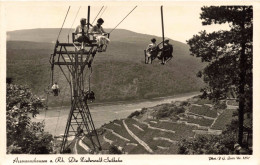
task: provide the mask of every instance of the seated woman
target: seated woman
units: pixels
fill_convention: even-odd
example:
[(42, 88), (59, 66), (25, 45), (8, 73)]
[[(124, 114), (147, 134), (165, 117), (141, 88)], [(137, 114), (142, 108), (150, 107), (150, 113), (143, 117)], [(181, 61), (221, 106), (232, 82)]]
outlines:
[(152, 62), (152, 60), (157, 57), (158, 53), (159, 53), (159, 49), (157, 43), (156, 45), (156, 40), (157, 39), (153, 38), (152, 37), (151, 42), (148, 46), (146, 50), (146, 54), (148, 59), (147, 63), (149, 63), (149, 59), (151, 64)]
[(105, 21), (101, 18), (100, 17), (97, 21), (97, 24), (94, 26), (93, 27), (90, 31), (90, 34), (94, 34), (93, 35), (96, 39), (98, 46), (98, 51), (102, 51), (104, 45), (106, 45), (111, 41), (104, 35), (108, 35), (107, 34), (104, 30), (102, 26), (102, 25), (104, 22)]

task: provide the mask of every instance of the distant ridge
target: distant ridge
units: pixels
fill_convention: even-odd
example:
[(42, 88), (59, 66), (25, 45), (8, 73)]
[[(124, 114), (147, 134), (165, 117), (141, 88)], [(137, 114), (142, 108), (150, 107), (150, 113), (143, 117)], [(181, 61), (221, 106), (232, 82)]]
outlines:
[[(110, 38), (111, 42), (110, 46), (115, 47), (113, 46), (117, 46), (121, 47), (123, 45), (128, 46), (132, 48), (133, 46), (137, 46), (138, 50), (135, 51), (140, 51), (140, 54), (143, 55), (143, 51), (147, 46), (150, 42), (151, 38), (155, 38), (157, 39), (157, 43), (161, 42), (161, 37), (145, 34), (138, 33), (123, 29), (115, 29), (111, 34)], [(40, 28), (38, 29), (33, 29), (19, 30), (7, 32), (7, 41), (27, 41), (34, 42), (49, 43), (53, 43), (53, 45), (56, 41), (59, 30), (58, 28)], [(189, 54), (189, 49), (188, 45), (181, 42), (172, 40), (170, 38), (170, 43), (174, 45), (174, 51), (180, 53), (175, 53), (176, 56), (179, 56), (181, 53), (181, 56), (189, 56), (187, 57), (192, 58)], [(60, 35), (59, 40), (61, 42), (68, 42), (68, 34), (70, 30), (69, 28), (64, 28), (66, 29), (63, 29)], [(104, 29), (109, 32), (112, 29)], [(70, 34), (69, 38), (71, 43), (71, 34)], [(73, 29), (72, 28), (71, 33), (72, 33)], [(124, 45), (127, 43), (129, 45)]]
[[(8, 31), (7, 34), (7, 41), (21, 41), (42, 42), (46, 42), (55, 43), (60, 29), (56, 28), (39, 28), (35, 29), (28, 29), (22, 30)], [(112, 41), (116, 41), (137, 43), (149, 43), (151, 39), (152, 38), (156, 38), (158, 42), (158, 43), (162, 40), (161, 37), (152, 35), (144, 34), (139, 33), (128, 30), (122, 29), (116, 29), (111, 33), (111, 37), (110, 37)], [(61, 34), (59, 40), (61, 42), (68, 42), (68, 36), (69, 30), (70, 32), (69, 37), (71, 42), (71, 33), (75, 30), (73, 29), (70, 30), (69, 28), (64, 28), (61, 32)], [(171, 40), (171, 42), (175, 45), (179, 45), (180, 43), (183, 47), (185, 45), (188, 49), (188, 46), (182, 42)], [(112, 31), (110, 30), (112, 29), (104, 29), (108, 32)]]
[[(159, 44), (161, 37), (133, 32), (128, 30), (116, 29), (112, 34), (110, 38), (111, 42), (108, 47), (106, 52), (97, 54), (93, 63), (92, 88), (95, 92), (97, 101), (107, 101), (136, 100), (146, 98), (160, 97), (197, 91), (204, 85), (201, 79), (197, 78), (196, 74), (204, 65), (196, 58), (190, 55), (189, 49), (188, 45), (177, 41), (170, 40), (174, 47), (173, 58), (170, 62), (163, 66), (157, 60), (151, 65), (144, 65), (144, 51), (151, 38), (156, 38)], [(49, 29), (36, 29), (22, 30), (7, 32), (7, 76), (14, 78), (14, 82), (20, 84), (26, 84), (33, 89), (35, 93), (43, 97), (45, 97), (44, 90), (49, 84), (50, 65), (49, 60), (50, 54), (53, 53), (54, 45), (59, 29), (55, 28)], [(65, 78), (57, 67), (55, 77), (63, 89), (63, 94), (65, 97), (50, 99), (54, 106), (64, 98), (69, 100), (70, 95)], [(70, 29), (63, 29), (59, 41), (62, 42), (67, 42), (67, 35)]]

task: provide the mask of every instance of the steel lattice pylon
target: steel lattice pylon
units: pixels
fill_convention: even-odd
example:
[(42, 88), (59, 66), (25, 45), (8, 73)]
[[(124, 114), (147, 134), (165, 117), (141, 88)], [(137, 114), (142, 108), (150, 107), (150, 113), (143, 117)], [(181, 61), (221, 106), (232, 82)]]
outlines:
[[(60, 69), (65, 77), (70, 86), (71, 98), (71, 107), (69, 115), (67, 121), (63, 138), (60, 153), (66, 153), (73, 141), (68, 141), (68, 136), (74, 136), (74, 139), (81, 138), (82, 135), (88, 138), (92, 146), (89, 146), (92, 151), (96, 152), (101, 150), (101, 146), (98, 137), (87, 102), (86, 96), (86, 92), (84, 86), (84, 82), (85, 78), (83, 74), (86, 67), (90, 68), (96, 52), (97, 45), (94, 40), (91, 40), (87, 43), (76, 43), (74, 39), (74, 32), (72, 35), (72, 43), (58, 43), (58, 38), (55, 46), (54, 53), (51, 55), (50, 60), (52, 71), (51, 81), (53, 85), (54, 66), (57, 65)], [(90, 10), (90, 6), (88, 6), (88, 22), (87, 27), (89, 30)], [(82, 31), (82, 35), (86, 35), (87, 32)], [(83, 49), (79, 50), (79, 47), (83, 46), (84, 45)], [(90, 81), (89, 83), (89, 91), (90, 89)], [(60, 32), (58, 36), (59, 39)], [(69, 12), (70, 6), (68, 10)], [(65, 18), (66, 20), (67, 14)]]
[(75, 138), (79, 138), (83, 135), (87, 137), (90, 141), (92, 145), (91, 150), (96, 151), (101, 150), (101, 146), (98, 137), (87, 103), (85, 97), (86, 89), (84, 89), (84, 71), (86, 67), (90, 67), (94, 57), (96, 53), (96, 49), (95, 49), (97, 45), (89, 43), (90, 44), (86, 44), (86, 49), (78, 51), (74, 46), (80, 46), (80, 43), (61, 43), (57, 42), (55, 47), (54, 54), (51, 55), (50, 61), (51, 62), (53, 70), (55, 65), (59, 66), (63, 74), (68, 82), (70, 86), (71, 98), (71, 107), (66, 126), (62, 142), (61, 149), (61, 153), (65, 153), (72, 143), (68, 141), (68, 136), (75, 136)]

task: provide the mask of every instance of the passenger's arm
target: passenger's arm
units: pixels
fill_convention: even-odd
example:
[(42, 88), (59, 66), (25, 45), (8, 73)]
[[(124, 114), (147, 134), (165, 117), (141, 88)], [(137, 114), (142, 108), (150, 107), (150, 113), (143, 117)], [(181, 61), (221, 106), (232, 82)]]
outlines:
[(108, 33), (104, 31), (103, 27), (101, 25), (101, 30), (103, 34), (101, 35), (107, 35)]
[(79, 33), (79, 26), (77, 26), (74, 33), (77, 34)]
[(148, 45), (146, 50), (149, 51), (151, 49), (151, 45), (150, 44)]

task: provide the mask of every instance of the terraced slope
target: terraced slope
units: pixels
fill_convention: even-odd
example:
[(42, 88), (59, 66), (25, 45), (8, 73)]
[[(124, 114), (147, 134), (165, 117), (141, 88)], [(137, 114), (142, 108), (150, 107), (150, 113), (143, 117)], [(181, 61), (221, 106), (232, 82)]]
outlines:
[[(225, 127), (231, 121), (233, 112), (237, 109), (232, 105), (233, 109), (217, 109), (207, 101), (200, 101), (200, 104), (197, 104), (196, 99), (191, 99), (188, 104), (179, 102), (168, 104), (164, 104), (149, 108), (145, 108), (137, 114), (136, 112), (129, 118), (120, 120), (116, 120), (102, 126), (98, 131), (100, 141), (103, 151), (104, 152), (108, 153), (109, 148), (112, 144), (116, 146), (126, 154), (177, 154), (178, 148), (178, 142), (182, 139), (194, 138), (198, 134), (204, 134), (219, 135)], [(88, 153), (84, 146), (91, 146), (89, 140), (87, 138), (77, 142), (77, 153), (81, 154)], [(228, 103), (226, 100), (223, 104)]]

